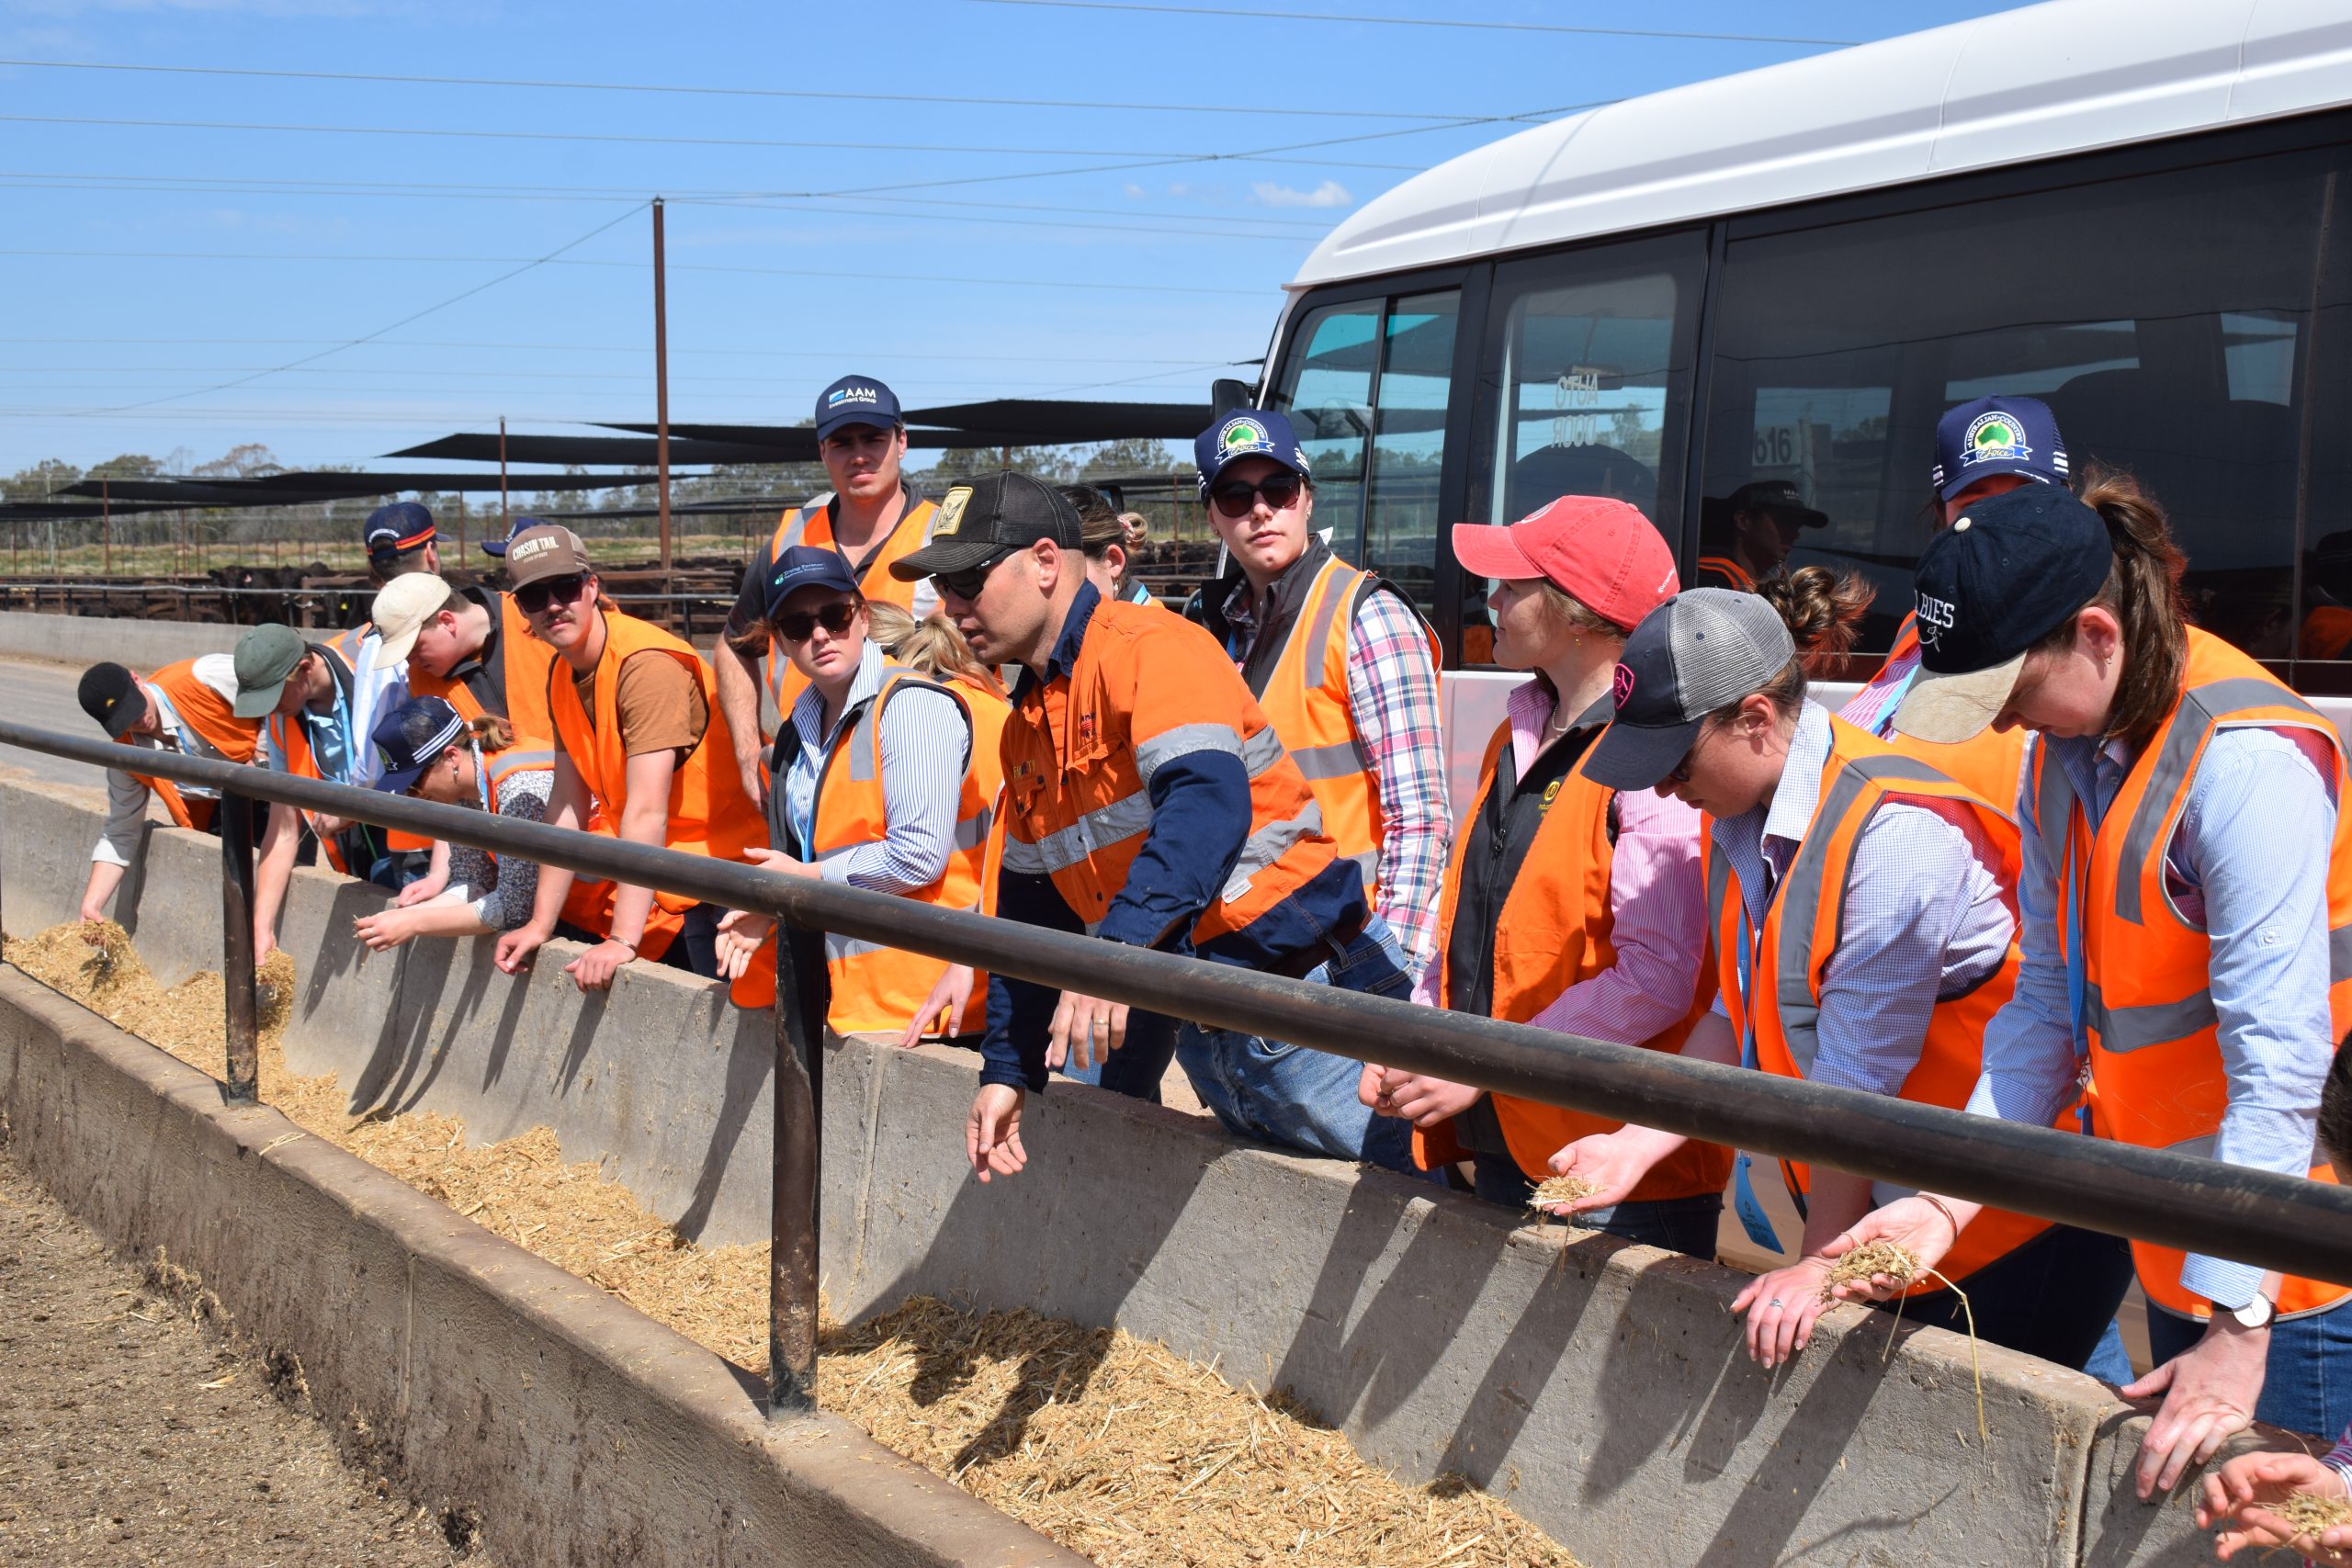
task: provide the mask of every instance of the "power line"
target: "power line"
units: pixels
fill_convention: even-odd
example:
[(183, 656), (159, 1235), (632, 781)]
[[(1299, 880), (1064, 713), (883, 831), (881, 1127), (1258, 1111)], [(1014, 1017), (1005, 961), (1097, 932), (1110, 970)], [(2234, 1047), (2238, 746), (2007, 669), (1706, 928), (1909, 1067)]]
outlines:
[(765, 88), (286, 70), (119, 62), (0, 59), (0, 67), (421, 85), (435, 85), (781, 99), (807, 99), (948, 106), (1207, 114), (1227, 118), (1247, 114), (1276, 117), (1443, 121), (1460, 118), (1450, 114), (1378, 109), (1331, 109), (1288, 106), (1214, 106), (1193, 103), (1144, 103), (1124, 100), (1101, 101)]
[[(330, 263), (338, 265), (503, 264), (523, 261), (531, 266), (544, 265), (644, 271), (650, 263), (617, 260), (557, 259), (560, 252), (538, 258), (479, 255), (409, 255), (371, 253), (350, 254), (323, 254), (0, 249), (0, 257), (204, 261)], [(836, 279), (848, 279), (1132, 292), (1205, 294), (1267, 299), (1267, 290), (1105, 281), (888, 274), (862, 270), (789, 269), (708, 264), (675, 264), (669, 271)], [(616, 219), (593, 231), (600, 232), (622, 220)]]
[[(906, 351), (876, 351), (862, 348), (837, 350), (797, 350), (753, 348), (699, 348), (672, 344), (669, 351), (673, 357), (684, 355), (855, 361), (865, 359), (919, 359), (926, 361), (1041, 364), (1189, 365), (1192, 361), (1117, 355), (1079, 356), (1054, 355), (956, 354)], [(169, 338), (141, 337), (0, 337), (0, 344), (84, 347), (97, 345), (277, 347), (318, 345), (342, 340), (311, 338)], [(583, 353), (643, 355), (650, 352), (650, 344), (626, 345), (503, 343), (481, 341), (405, 340), (370, 344), (375, 348), (455, 349), (491, 352)], [(407, 371), (411, 374), (434, 374), (430, 371)]]
[(118, 413), (150, 408), (156, 404), (235, 388), (282, 371), (290, 370), (387, 335), (401, 327), (454, 305), (522, 274), (547, 264), (633, 216), (635, 209), (613, 218), (556, 249), (371, 333), (277, 367), (235, 380), (91, 412)]
[[(464, 128), (360, 126), (0, 114), (0, 122), (136, 129), (160, 129), (317, 135), (419, 137), (517, 141), (799, 150), (1063, 157), (1075, 156), (1166, 159), (1178, 162), (1214, 158), (1238, 159), (1255, 155), (1177, 152), (1156, 150), (1112, 150), (920, 143), (861, 142), (768, 139), (643, 135), (563, 131), (522, 131)], [(1416, 171), (1418, 164), (1359, 164), (1317, 158), (1329, 166), (1397, 172)]]
[(967, 3), (1052, 8), (1237, 18), (1289, 20), (1645, 39), (1753, 43), (1836, 48), (1853, 47), (1858, 40), (1713, 32), (1442, 18), (1301, 12), (1136, 3), (1126, 0), (964, 0)]

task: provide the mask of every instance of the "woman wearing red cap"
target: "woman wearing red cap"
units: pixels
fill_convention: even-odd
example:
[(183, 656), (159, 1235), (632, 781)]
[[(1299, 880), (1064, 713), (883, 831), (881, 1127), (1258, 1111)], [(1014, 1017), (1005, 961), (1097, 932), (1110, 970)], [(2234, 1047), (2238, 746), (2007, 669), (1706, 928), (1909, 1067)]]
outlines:
[[(1653, 790), (1617, 792), (1587, 778), (1581, 765), (1612, 715), (1611, 680), (1628, 631), (1679, 587), (1671, 551), (1645, 515), (1621, 501), (1570, 495), (1509, 526), (1456, 525), (1453, 547), (1467, 573), (1491, 578), (1496, 661), (1534, 675), (1510, 694), (1440, 897), (1436, 953), (1415, 996), (1425, 1004), (1673, 1052), (1712, 1001), (1698, 812)], [(1617, 1129), (1616, 1122), (1409, 1073), (1368, 1066), (1360, 1091), (1375, 1111), (1414, 1122), (1416, 1159), (1427, 1168), (1469, 1155), (1480, 1197), (1521, 1209), (1553, 1156), (1581, 1137)], [(1584, 1217), (1594, 1228), (1695, 1256), (1713, 1258), (1729, 1152), (1695, 1143), (1654, 1171), (1621, 1202)]]

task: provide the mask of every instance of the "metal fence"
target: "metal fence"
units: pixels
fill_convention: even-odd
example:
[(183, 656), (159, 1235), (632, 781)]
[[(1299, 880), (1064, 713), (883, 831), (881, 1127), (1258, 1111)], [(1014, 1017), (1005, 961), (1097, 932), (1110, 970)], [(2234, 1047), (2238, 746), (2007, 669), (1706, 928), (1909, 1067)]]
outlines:
[[(2187, 1156), (1373, 997), (630, 842), (218, 761), (141, 749), (139, 772), (222, 791), (223, 943), (229, 1031), (228, 1093), (249, 1100), (255, 1090), (251, 822), (237, 795), (281, 803), (741, 909), (765, 911), (804, 930), (835, 931), (1219, 1028), (1236, 1030), (1907, 1187), (1943, 1192), (2072, 1225), (2312, 1278), (2352, 1280), (2352, 1190)], [(770, 1331), (772, 1414), (797, 1414), (814, 1404), (823, 1022), (778, 962)], [(130, 761), (119, 744), (0, 721), (0, 742), (104, 767)]]

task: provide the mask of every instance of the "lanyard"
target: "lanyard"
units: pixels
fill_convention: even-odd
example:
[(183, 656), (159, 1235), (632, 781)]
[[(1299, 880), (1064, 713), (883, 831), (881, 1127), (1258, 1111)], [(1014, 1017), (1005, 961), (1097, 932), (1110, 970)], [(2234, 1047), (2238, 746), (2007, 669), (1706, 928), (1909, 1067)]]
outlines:
[[(1784, 1250), (1768, 1215), (1755, 1193), (1750, 1174), (1751, 1156), (1740, 1150), (1736, 1156), (1733, 1187), (1734, 1208), (1749, 1240), (1758, 1247), (1779, 1254)], [(1736, 953), (1736, 977), (1743, 1006), (1741, 1064), (1752, 1071), (1759, 1066), (1751, 1001), (1752, 948), (1751, 922), (1742, 897)]]

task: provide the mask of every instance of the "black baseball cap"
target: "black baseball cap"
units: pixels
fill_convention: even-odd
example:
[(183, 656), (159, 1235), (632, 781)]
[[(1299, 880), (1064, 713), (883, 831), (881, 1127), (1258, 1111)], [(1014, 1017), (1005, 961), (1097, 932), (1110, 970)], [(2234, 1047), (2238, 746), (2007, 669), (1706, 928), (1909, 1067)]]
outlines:
[(1076, 509), (1058, 489), (1033, 477), (1007, 469), (951, 489), (935, 510), (925, 546), (891, 564), (891, 575), (903, 581), (973, 570), (1006, 553), (1047, 538), (1065, 550), (1081, 547), (1081, 521)]
[(1794, 655), (1793, 639), (1778, 610), (1757, 593), (1703, 587), (1677, 593), (1645, 616), (1628, 637), (1613, 678), (1614, 715), (1584, 764), (1587, 775), (1608, 787), (1623, 790), (1653, 789), (1679, 766), (1693, 747), (1707, 716), (1769, 685)]
[(786, 549), (774, 562), (763, 588), (764, 611), (771, 619), (778, 614), (788, 595), (800, 589), (813, 586), (830, 588), (854, 595), (862, 592), (842, 557), (835, 550), (826, 547), (797, 546)]
[(374, 787), (390, 794), (406, 794), (427, 767), (459, 739), (465, 728), (464, 719), (445, 698), (420, 695), (403, 703), (379, 721), (370, 735), (384, 765)]
[(1823, 527), (1830, 522), (1826, 513), (1805, 504), (1797, 485), (1792, 480), (1781, 479), (1751, 481), (1734, 491), (1726, 502), (1731, 511), (1768, 511), (1791, 516), (1804, 527)]
[(1922, 664), (1894, 716), (1894, 726), (1905, 735), (1938, 743), (1962, 742), (1984, 729), (2007, 702), (2029, 651), (2098, 594), (2113, 568), (2113, 547), (2100, 514), (2060, 485), (2030, 484), (1974, 503), (1928, 545), (1914, 573)]
[(903, 423), (899, 400), (888, 386), (874, 377), (848, 376), (835, 381), (818, 396), (814, 415), (815, 437), (821, 442), (838, 430), (856, 423), (885, 430), (895, 430)]
[(89, 667), (81, 678), (76, 697), (85, 712), (103, 728), (110, 739), (118, 739), (146, 716), (147, 705), (136, 678), (129, 669), (118, 663), (103, 662)]

